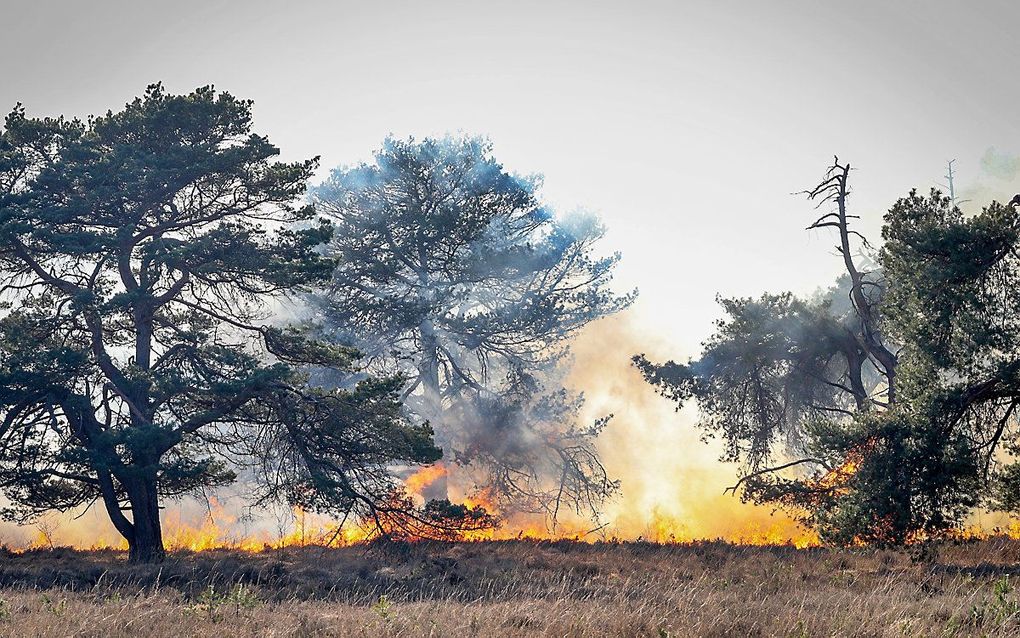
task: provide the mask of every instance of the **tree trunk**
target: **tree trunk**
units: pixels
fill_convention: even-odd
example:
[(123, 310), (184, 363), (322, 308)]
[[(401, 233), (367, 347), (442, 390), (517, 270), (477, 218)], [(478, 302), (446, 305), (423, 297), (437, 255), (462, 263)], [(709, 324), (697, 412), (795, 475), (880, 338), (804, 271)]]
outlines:
[(896, 402), (896, 374), (897, 356), (882, 343), (881, 330), (876, 315), (872, 312), (873, 305), (864, 290), (864, 277), (854, 263), (849, 239), (850, 233), (846, 204), (849, 192), (848, 187), (848, 178), (851, 168), (849, 162), (842, 166), (837, 164), (833, 167), (841, 171), (838, 177), (838, 188), (836, 197), (838, 221), (837, 225), (840, 236), (840, 246), (837, 247), (843, 256), (845, 267), (851, 279), (851, 297), (862, 325), (863, 345), (869, 354), (879, 363), (887, 381), (886, 395), (889, 406)]
[(422, 352), (422, 357), (418, 367), (422, 385), (427, 413), (426, 417), (436, 425), (442, 416), (442, 406), (441, 391), (439, 379), (439, 363), (438, 340), (433, 324), (430, 320), (424, 320), (419, 327)]
[[(443, 406), (439, 375), (439, 353), (438, 340), (433, 324), (430, 320), (424, 320), (419, 327), (422, 352), (418, 367), (419, 376), (423, 393), (423, 403), (424, 415), (434, 428), (436, 442), (445, 449), (449, 449), (450, 435), (443, 422)], [(430, 497), (442, 499), (449, 498), (445, 476), (442, 481), (438, 481), (433, 485)]]
[(133, 520), (131, 536), (127, 538), (129, 546), (129, 561), (137, 563), (150, 563), (162, 561), (165, 557), (159, 513), (159, 502), (155, 477), (146, 477), (135, 482), (127, 489)]

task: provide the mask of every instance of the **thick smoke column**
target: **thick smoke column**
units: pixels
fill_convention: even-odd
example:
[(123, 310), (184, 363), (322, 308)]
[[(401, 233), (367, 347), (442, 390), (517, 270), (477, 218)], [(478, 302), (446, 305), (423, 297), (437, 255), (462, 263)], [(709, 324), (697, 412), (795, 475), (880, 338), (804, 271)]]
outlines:
[(599, 440), (599, 447), (606, 469), (621, 480), (620, 494), (605, 507), (603, 533), (627, 539), (641, 538), (664, 542), (709, 538), (756, 544), (793, 542), (801, 546), (817, 542), (817, 538), (786, 514), (746, 503), (723, 490), (737, 481), (737, 466), (718, 462), (722, 449), (718, 441), (703, 442), (695, 425), (696, 417), (693, 408), (677, 413), (673, 405), (658, 395), (631, 363), (633, 353), (643, 350), (652, 358), (678, 355), (668, 344), (651, 337), (631, 310), (597, 323), (582, 332), (572, 346), (575, 359), (568, 381), (572, 388), (583, 389), (588, 402), (581, 416), (611, 412), (615, 416)]

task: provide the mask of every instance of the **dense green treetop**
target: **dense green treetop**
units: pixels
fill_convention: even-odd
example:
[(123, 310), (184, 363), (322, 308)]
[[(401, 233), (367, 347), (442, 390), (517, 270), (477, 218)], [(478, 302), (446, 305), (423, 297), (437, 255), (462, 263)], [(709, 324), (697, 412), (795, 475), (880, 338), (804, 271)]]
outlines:
[(369, 515), (390, 503), (396, 485), (385, 467), (394, 462), (432, 462), (440, 456), (426, 425), (408, 423), (399, 413), (399, 378), (371, 379), (344, 391), (309, 387), (304, 370), (309, 364), (351, 371), (357, 352), (309, 340), (300, 328), (272, 325), (268, 320), (272, 304), (327, 280), (336, 264), (316, 249), (330, 238), (332, 227), (299, 201), (317, 161), (277, 162), (278, 148), (252, 131), (251, 103), (206, 87), (185, 95), (170, 95), (156, 84), (123, 109), (85, 121), (29, 118), (20, 106), (7, 117), (0, 138), (0, 291), (6, 309), (0, 318), (0, 484), (13, 504), (7, 516), (23, 518), (51, 509), (69, 509), (101, 501), (137, 560), (160, 558), (159, 500), (232, 481), (238, 466), (260, 472), (256, 499), (276, 498), (340, 514)]

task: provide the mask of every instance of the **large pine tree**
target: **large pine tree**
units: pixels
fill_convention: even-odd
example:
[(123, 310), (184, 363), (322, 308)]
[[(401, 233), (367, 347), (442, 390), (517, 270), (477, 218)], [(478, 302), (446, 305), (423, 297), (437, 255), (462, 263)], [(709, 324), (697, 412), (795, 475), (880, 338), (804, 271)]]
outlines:
[(309, 387), (303, 370), (310, 365), (350, 370), (357, 353), (309, 340), (298, 330), (269, 324), (270, 303), (328, 280), (336, 264), (315, 250), (330, 237), (331, 227), (298, 202), (316, 162), (277, 163), (278, 149), (252, 130), (251, 103), (206, 87), (185, 95), (169, 95), (157, 84), (123, 109), (87, 121), (29, 118), (19, 106), (7, 118), (0, 136), (0, 383), (0, 483), (12, 505), (5, 515), (21, 520), (51, 509), (66, 510), (101, 502), (137, 561), (161, 559), (160, 501), (234, 480), (236, 465), (256, 470), (255, 495), (335, 513), (391, 518), (402, 512), (426, 521), (434, 510), (412, 512), (387, 469), (393, 462), (428, 463), (440, 458), (427, 425), (411, 425), (402, 415), (397, 395), (402, 379), (369, 379), (342, 391)]
[(557, 364), (563, 359), (571, 336), (589, 323), (627, 307), (634, 294), (618, 296), (608, 288), (619, 254), (596, 255), (604, 229), (590, 214), (556, 217), (538, 198), (539, 178), (512, 175), (497, 162), (486, 139), (465, 137), (420, 140), (387, 139), (370, 164), (338, 169), (312, 193), (317, 208), (337, 225), (327, 253), (338, 261), (329, 291), (316, 300), (335, 341), (358, 344), (377, 372), (406, 375), (405, 402), (415, 419), (432, 423), (439, 443), (505, 508), (547, 513), (553, 522), (565, 506), (591, 514), (617, 486), (601, 466), (593, 441), (606, 421), (577, 426), (576, 415), (581, 399), (566, 392), (559, 383)]

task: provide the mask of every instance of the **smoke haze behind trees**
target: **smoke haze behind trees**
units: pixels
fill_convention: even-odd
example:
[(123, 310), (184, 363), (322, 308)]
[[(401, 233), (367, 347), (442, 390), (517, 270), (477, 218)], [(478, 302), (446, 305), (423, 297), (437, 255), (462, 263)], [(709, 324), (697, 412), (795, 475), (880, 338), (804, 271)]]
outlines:
[[(547, 174), (547, 201), (565, 208), (580, 204), (598, 211), (610, 230), (606, 243), (628, 256), (619, 268), (620, 288), (641, 285), (642, 294), (626, 317), (644, 333), (667, 335), (662, 357), (693, 355), (721, 312), (714, 295), (736, 297), (789, 290), (804, 298), (838, 274), (826, 233), (800, 233), (802, 204), (789, 195), (817, 173), (818, 163), (838, 149), (858, 163), (856, 205), (864, 214), (861, 231), (876, 238), (882, 212), (911, 185), (923, 191), (941, 180), (945, 160), (956, 157), (961, 182), (997, 192), (992, 196), (959, 189), (967, 213), (995, 198), (1006, 202), (1017, 186), (981, 173), (980, 158), (993, 144), (1001, 156), (1020, 149), (1020, 131), (1013, 107), (1020, 97), (1014, 76), (1016, 7), (1010, 2), (962, 3), (919, 1), (840, 4), (764, 3), (523, 3), (510, 13), (494, 5), (439, 1), (420, 5), (308, 2), (298, 8), (255, 0), (241, 13), (232, 5), (183, 0), (170, 6), (147, 3), (24, 3), (3, 15), (8, 28), (0, 48), (12, 63), (0, 88), (0, 106), (23, 100), (34, 114), (101, 113), (128, 100), (156, 77), (178, 92), (212, 82), (256, 100), (257, 121), (291, 161), (324, 153), (319, 179), (333, 166), (365, 160), (387, 133), (426, 135), (464, 129), (491, 135), (499, 158), (517, 169)], [(701, 448), (684, 444), (681, 451), (702, 468)], [(608, 406), (598, 413), (618, 413), (608, 437), (625, 422), (620, 409)], [(679, 504), (695, 497), (682, 489), (673, 496)], [(428, 51), (429, 65), (407, 64)], [(587, 408), (603, 401), (589, 391)], [(670, 260), (670, 274), (663, 275), (663, 255)], [(647, 349), (637, 342), (626, 354)]]
[(584, 400), (559, 386), (569, 339), (586, 325), (629, 306), (636, 293), (618, 296), (608, 287), (620, 254), (599, 255), (604, 228), (594, 216), (580, 212), (557, 216), (538, 199), (539, 177), (512, 175), (497, 162), (486, 139), (465, 137), (416, 140), (387, 139), (371, 164), (339, 169), (311, 195), (318, 210), (333, 220), (337, 229), (325, 252), (339, 261), (329, 290), (310, 299), (317, 319), (324, 321), (329, 338), (364, 351), (369, 371), (406, 377), (405, 406), (418, 420), (432, 423), (447, 462), (459, 465), (460, 491), (479, 489), (504, 513), (519, 511), (546, 514), (553, 524), (565, 509), (594, 517), (617, 486), (599, 461), (593, 441), (609, 419), (606, 415), (586, 424), (575, 422)]

